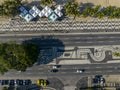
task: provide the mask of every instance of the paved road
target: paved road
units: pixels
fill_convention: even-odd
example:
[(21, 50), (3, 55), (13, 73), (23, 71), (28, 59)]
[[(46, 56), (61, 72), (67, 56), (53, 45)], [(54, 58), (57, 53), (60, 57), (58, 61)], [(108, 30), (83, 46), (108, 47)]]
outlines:
[(86, 46), (101, 45), (120, 45), (120, 34), (83, 34), (85, 35), (81, 34), (76, 34), (78, 35), (61, 35), (51, 36), (53, 35), (49, 36), (32, 36), (34, 35), (30, 36), (0, 36), (0, 41), (3, 42), (11, 40), (14, 40), (19, 43), (25, 40), (30, 40), (28, 41), (33, 42), (39, 44), (41, 46), (60, 46), (62, 44), (66, 46)]
[[(0, 77), (5, 78), (36, 78), (45, 77), (43, 78), (58, 76), (58, 77), (65, 76), (84, 76), (95, 75), (100, 74), (104, 75), (113, 74), (120, 74), (120, 64), (93, 64), (95, 65), (91, 64), (88, 64), (84, 65), (63, 65), (59, 68), (59, 72), (55, 73), (50, 72), (50, 71), (52, 68), (52, 66), (37, 66), (37, 67), (35, 66), (31, 68), (29, 68), (25, 71), (27, 72), (20, 72), (22, 73), (14, 71), (9, 72), (2, 76)], [(78, 69), (85, 69), (85, 72), (81, 73), (77, 73), (76, 70)]]

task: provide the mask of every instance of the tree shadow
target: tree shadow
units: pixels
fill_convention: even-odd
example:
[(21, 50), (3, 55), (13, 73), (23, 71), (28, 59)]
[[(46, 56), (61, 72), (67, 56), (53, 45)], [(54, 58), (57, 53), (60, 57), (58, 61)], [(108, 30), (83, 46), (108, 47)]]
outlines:
[(23, 5), (29, 8), (30, 8), (35, 5), (36, 6), (41, 10), (42, 9), (41, 5), (40, 7), (41, 1), (34, 1), (30, 2), (26, 1), (22, 3)]
[(54, 0), (56, 4), (62, 5), (68, 3), (66, 2), (74, 1), (72, 0)]
[(38, 65), (43, 64), (47, 64), (53, 61), (54, 59), (54, 63), (58, 64), (56, 63), (60, 61), (57, 61), (57, 58), (61, 56), (61, 54), (62, 56), (65, 50), (64, 49), (64, 44), (58, 39), (54, 39), (53, 36), (42, 36), (38, 38), (34, 38), (29, 40), (23, 41), (23, 43), (31, 43), (39, 46), (40, 51), (38, 57), (37, 62), (34, 64)]
[(76, 84), (76, 86), (79, 90), (80, 88), (84, 88), (88, 87), (88, 83), (86, 82), (88, 82), (88, 78), (87, 77), (83, 77), (79, 80), (78, 81)]
[(55, 77), (51, 78), (48, 78), (49, 83), (48, 87), (51, 87), (56, 89), (57, 90), (64, 90), (63, 87), (64, 89), (64, 85), (62, 81)]
[(88, 7), (93, 7), (95, 5), (92, 3), (82, 3), (81, 1), (79, 9), (81, 10), (79, 11), (83, 11), (86, 7), (90, 6)]

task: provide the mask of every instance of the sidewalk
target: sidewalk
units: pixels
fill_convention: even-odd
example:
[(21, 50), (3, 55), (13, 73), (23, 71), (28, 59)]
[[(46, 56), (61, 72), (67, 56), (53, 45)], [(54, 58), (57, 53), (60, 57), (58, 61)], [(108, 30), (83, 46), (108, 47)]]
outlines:
[(58, 21), (52, 22), (47, 19), (44, 19), (36, 21), (26, 22), (18, 18), (19, 19), (14, 19), (9, 22), (8, 22), (5, 24), (0, 24), (0, 31), (3, 32), (30, 32), (28, 31), (43, 33), (86, 33), (90, 32), (88, 33), (97, 32), (95, 33), (102, 32), (120, 32), (120, 19), (108, 19), (102, 20), (98, 19), (94, 19), (86, 20), (88, 21), (82, 20), (78, 21), (66, 18), (64, 20), (60, 21)]

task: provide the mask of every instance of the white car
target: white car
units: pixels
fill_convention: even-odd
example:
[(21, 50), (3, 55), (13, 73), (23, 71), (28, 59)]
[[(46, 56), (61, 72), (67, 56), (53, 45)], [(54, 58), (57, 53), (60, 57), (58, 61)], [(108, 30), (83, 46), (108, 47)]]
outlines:
[(55, 65), (51, 68), (55, 69), (59, 68)]
[(84, 69), (77, 69), (77, 71), (75, 72), (79, 73), (83, 73), (84, 71)]

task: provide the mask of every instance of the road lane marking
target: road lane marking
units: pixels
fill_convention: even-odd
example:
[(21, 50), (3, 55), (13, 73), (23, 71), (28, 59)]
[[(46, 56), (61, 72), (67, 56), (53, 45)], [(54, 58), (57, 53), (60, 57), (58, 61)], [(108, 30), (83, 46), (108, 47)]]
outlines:
[(90, 67), (85, 67), (85, 69), (90, 69)]
[(101, 67), (95, 67), (98, 68), (103, 68)]
[(98, 73), (103, 71), (96, 71), (94, 72), (98, 72)]
[(113, 66), (107, 66), (107, 68), (113, 68)]
[(43, 70), (43, 68), (38, 68), (38, 70)]
[(88, 71), (86, 72), (84, 73), (91, 73)]
[(112, 71), (106, 71), (109, 72), (114, 72)]

